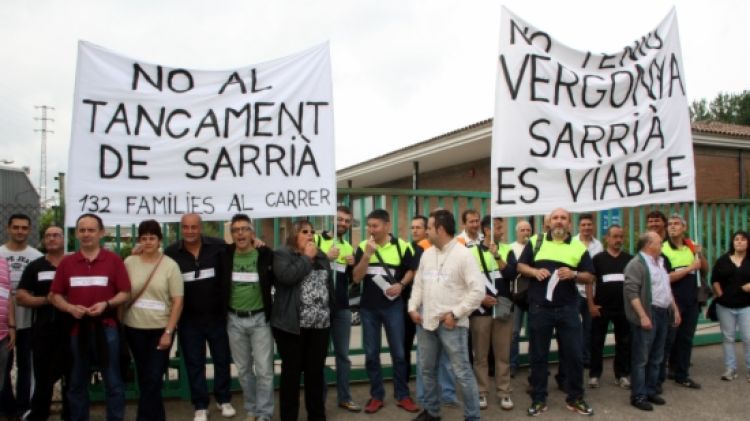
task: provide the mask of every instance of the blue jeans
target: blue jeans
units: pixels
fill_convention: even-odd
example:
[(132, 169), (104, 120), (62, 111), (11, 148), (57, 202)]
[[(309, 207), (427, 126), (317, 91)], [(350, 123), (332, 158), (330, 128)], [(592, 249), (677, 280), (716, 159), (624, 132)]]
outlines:
[(583, 372), (581, 322), (578, 303), (557, 307), (546, 307), (536, 304), (531, 304), (529, 310), (529, 349), (531, 372), (529, 378), (532, 389), (532, 401), (537, 402), (546, 402), (548, 377), (548, 360), (553, 331), (557, 334), (560, 358), (559, 371), (564, 374), (565, 379), (562, 385), (566, 392), (566, 401), (571, 402), (583, 397)]
[(528, 313), (521, 306), (515, 305), (513, 313), (513, 332), (511, 344), (510, 361), (511, 370), (514, 371), (518, 369), (520, 365), (518, 360), (519, 356), (519, 346), (521, 330), (524, 324), (524, 316)]
[(438, 385), (438, 362), (440, 354), (446, 354), (450, 361), (457, 380), (460, 385), (464, 404), (464, 420), (480, 420), (479, 396), (478, 387), (468, 356), (468, 329), (464, 327), (456, 327), (452, 329), (446, 329), (442, 324), (434, 331), (430, 331), (420, 328), (417, 335), (420, 352), (420, 362), (422, 366), (422, 374), (424, 385), (424, 407), (432, 416), (440, 417), (440, 393)]
[[(438, 377), (438, 381), (441, 392), (441, 401), (444, 403), (452, 403), (457, 401), (455, 385), (455, 377), (452, 371), (451, 364), (446, 352), (440, 352), (439, 356)], [(424, 387), (422, 369), (420, 359), (419, 345), (416, 352), (417, 356), (416, 367), (416, 395), (418, 403), (424, 406)], [(416, 328), (417, 336), (422, 328), (417, 324)]]
[(178, 337), (190, 384), (191, 394), (191, 400), (196, 410), (208, 408), (209, 399), (205, 368), (206, 368), (206, 343), (208, 343), (214, 366), (214, 392), (217, 403), (227, 403), (231, 401), (230, 384), (230, 354), (227, 331), (225, 322), (218, 320), (208, 320), (200, 324), (183, 322), (179, 324)]
[(129, 348), (134, 360), (137, 376), (139, 395), (137, 413), (137, 421), (151, 420), (156, 421), (165, 421), (166, 415), (161, 393), (164, 375), (167, 369), (170, 349), (160, 350), (156, 349), (165, 329), (141, 329), (126, 327), (125, 331)]
[(258, 417), (265, 417), (272, 418), (274, 411), (274, 391), (273, 387), (274, 371), (273, 359), (274, 355), (274, 342), (270, 325), (263, 311), (248, 317), (240, 317), (230, 313), (227, 324), (228, 338), (234, 363), (238, 372), (237, 376), (243, 392), (244, 407), (248, 414)]
[(656, 389), (659, 384), (659, 373), (664, 353), (667, 334), (669, 327), (669, 319), (668, 310), (651, 306), (651, 317), (652, 329), (644, 330), (638, 325), (631, 324), (631, 400), (640, 399), (649, 396), (657, 395)]
[(352, 399), (350, 385), (350, 380), (351, 362), (349, 358), (349, 354), (351, 331), (351, 313), (350, 309), (339, 309), (332, 312), (331, 325), (331, 340), (333, 347), (335, 357), (336, 373), (337, 397), (338, 402), (350, 402)]
[(700, 311), (700, 307), (697, 302), (693, 304), (685, 306), (678, 304), (681, 318), (681, 324), (676, 327), (670, 327), (667, 338), (665, 348), (665, 354), (660, 373), (660, 381), (662, 382), (666, 379), (667, 361), (669, 364), (669, 368), (674, 374), (674, 380), (678, 382), (683, 382), (689, 378), (689, 371), (693, 345), (693, 340), (697, 326), (698, 319)]
[(70, 340), (72, 359), (72, 367), (68, 394), (72, 421), (89, 421), (89, 401), (88, 388), (90, 381), (90, 370), (93, 361), (100, 367), (104, 381), (106, 394), (106, 421), (120, 421), (124, 419), (125, 405), (124, 385), (121, 376), (119, 360), (120, 344), (119, 332), (117, 327), (103, 327), (103, 334), (106, 346), (107, 360), (102, 362), (95, 341), (95, 335), (92, 331), (86, 344), (87, 350), (82, 349), (79, 343), (79, 336), (71, 336)]
[(750, 371), (750, 307), (738, 308), (730, 308), (717, 304), (716, 308), (720, 323), (721, 330), (723, 338), (723, 350), (725, 366), (728, 369), (737, 370), (737, 363), (735, 353), (736, 332), (738, 327), (743, 344), (745, 365), (746, 369)]
[(371, 309), (361, 308), (360, 312), (363, 332), (363, 343), (366, 359), (366, 369), (370, 383), (370, 394), (373, 399), (383, 400), (385, 393), (380, 359), (381, 345), (381, 327), (385, 329), (392, 362), (394, 385), (394, 396), (398, 401), (409, 396), (407, 369), (404, 353), (404, 316), (402, 307), (399, 302), (385, 308)]

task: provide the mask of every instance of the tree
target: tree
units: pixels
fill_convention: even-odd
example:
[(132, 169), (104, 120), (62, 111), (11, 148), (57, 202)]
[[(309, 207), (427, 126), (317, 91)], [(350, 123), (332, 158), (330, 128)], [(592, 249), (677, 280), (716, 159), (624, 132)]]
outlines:
[(695, 122), (700, 121), (717, 121), (734, 124), (743, 125), (750, 125), (750, 91), (746, 90), (741, 93), (727, 93), (721, 92), (709, 103), (704, 99), (693, 101), (690, 108), (691, 121)]

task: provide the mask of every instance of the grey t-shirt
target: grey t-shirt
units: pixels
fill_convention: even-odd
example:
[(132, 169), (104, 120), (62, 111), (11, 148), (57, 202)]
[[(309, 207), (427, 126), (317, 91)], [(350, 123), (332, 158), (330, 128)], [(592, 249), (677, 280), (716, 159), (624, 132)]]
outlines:
[[(14, 296), (22, 274), (27, 265), (34, 260), (42, 256), (42, 253), (33, 247), (27, 246), (23, 251), (13, 251), (7, 248), (5, 245), (0, 246), (0, 256), (4, 257), (7, 261), (10, 269), (10, 273), (12, 290)], [(17, 330), (25, 329), (31, 327), (32, 321), (33, 309), (18, 305), (15, 308), (16, 324)]]

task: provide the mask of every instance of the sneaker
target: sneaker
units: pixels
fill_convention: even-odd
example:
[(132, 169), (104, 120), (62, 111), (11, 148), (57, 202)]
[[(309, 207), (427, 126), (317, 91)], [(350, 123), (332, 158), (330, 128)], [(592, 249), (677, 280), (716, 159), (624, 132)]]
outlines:
[(431, 415), (427, 410), (423, 410), (417, 417), (412, 420), (415, 421), (440, 421), (442, 417), (436, 417)]
[(652, 411), (653, 409), (653, 405), (647, 401), (645, 397), (640, 397), (635, 399), (631, 399), (631, 405), (641, 410), (646, 411)]
[(545, 402), (537, 401), (538, 402), (533, 402), (531, 406), (528, 408), (527, 413), (530, 416), (536, 416), (540, 415), (548, 410), (548, 407)]
[(384, 401), (372, 398), (367, 402), (363, 412), (371, 414), (376, 412), (380, 410), (380, 409), (384, 407)]
[(620, 377), (617, 381), (618, 386), (622, 388), (623, 389), (629, 390), (631, 388), (631, 384), (628, 378), (629, 377), (622, 376), (624, 377)]
[(501, 398), (500, 405), (503, 410), (511, 410), (514, 408), (514, 404), (510, 397), (509, 396), (505, 396)]
[(352, 401), (347, 401), (349, 402), (339, 402), (338, 406), (343, 409), (345, 409), (351, 412), (353, 412), (357, 413), (362, 411), (362, 407), (358, 405)]
[(675, 380), (676, 383), (684, 387), (694, 389), (701, 389), (701, 385), (698, 383), (689, 378), (686, 379), (681, 381), (679, 381)]
[(417, 406), (411, 398), (407, 396), (397, 402), (397, 406), (409, 412), (416, 413), (417, 411), (418, 413), (420, 408)]
[(599, 388), (600, 386), (598, 377), (591, 377), (588, 382), (588, 387), (591, 388)]
[(486, 395), (480, 395), (479, 398), (479, 404), (480, 410), (483, 410), (488, 408), (488, 400)]
[(727, 381), (731, 381), (738, 378), (738, 376), (736, 370), (729, 369), (728, 368), (722, 376), (721, 375), (721, 380)]
[(207, 421), (208, 419), (208, 412), (205, 408), (200, 410), (196, 410), (194, 414), (194, 418), (193, 421)]
[(572, 402), (567, 402), (567, 408), (570, 410), (582, 415), (590, 416), (594, 414), (593, 409), (581, 398), (580, 398)]
[(231, 403), (227, 402), (225, 403), (220, 403), (222, 404), (217, 403), (217, 408), (221, 411), (221, 415), (226, 418), (230, 418), (235, 416), (236, 412)]

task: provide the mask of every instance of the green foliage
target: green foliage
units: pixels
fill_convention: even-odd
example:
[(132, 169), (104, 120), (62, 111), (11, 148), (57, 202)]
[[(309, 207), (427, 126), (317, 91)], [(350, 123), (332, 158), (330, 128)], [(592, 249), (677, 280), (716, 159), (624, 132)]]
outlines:
[(690, 107), (690, 115), (693, 122), (709, 120), (741, 125), (750, 125), (750, 91), (746, 90), (740, 93), (720, 93), (709, 103), (704, 99), (693, 101)]

